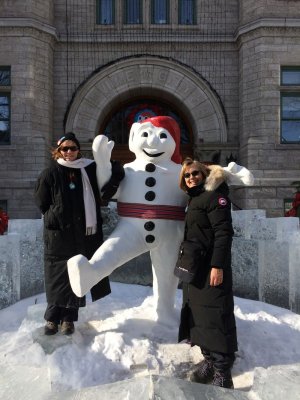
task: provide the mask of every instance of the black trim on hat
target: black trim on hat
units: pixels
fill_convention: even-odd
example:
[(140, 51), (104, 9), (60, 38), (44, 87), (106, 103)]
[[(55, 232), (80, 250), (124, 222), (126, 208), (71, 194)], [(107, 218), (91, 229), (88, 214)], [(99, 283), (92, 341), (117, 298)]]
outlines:
[(70, 140), (77, 144), (78, 149), (80, 149), (80, 144), (78, 140), (73, 132), (68, 132), (59, 139), (57, 143), (57, 146), (60, 147), (63, 142), (67, 140)]

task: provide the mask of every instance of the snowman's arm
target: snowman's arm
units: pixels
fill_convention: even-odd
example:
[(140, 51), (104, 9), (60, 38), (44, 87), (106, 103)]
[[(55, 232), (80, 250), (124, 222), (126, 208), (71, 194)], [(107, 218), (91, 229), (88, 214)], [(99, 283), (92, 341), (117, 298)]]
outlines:
[(112, 198), (116, 198), (117, 197), (117, 193), (120, 183), (123, 179), (125, 175), (125, 172), (123, 166), (117, 161), (112, 160), (111, 163), (111, 176), (107, 183), (105, 183), (101, 190), (101, 193), (102, 203), (105, 204)]
[(112, 172), (112, 168), (110, 160), (111, 158), (111, 153), (114, 146), (114, 141), (108, 141), (108, 138), (104, 135), (99, 135), (95, 137), (92, 146), (93, 156), (97, 166), (96, 170), (97, 176), (97, 181), (100, 192), (103, 187), (109, 180), (111, 176)]
[(227, 167), (222, 167), (225, 172), (226, 177), (226, 181), (228, 185), (239, 185), (252, 186), (254, 182), (254, 177), (252, 173), (245, 167), (239, 165), (234, 162), (230, 162)]
[(107, 137), (103, 135), (99, 135), (94, 139), (92, 147), (94, 159), (96, 163), (96, 167), (97, 181), (101, 196), (103, 205), (107, 204), (107, 203), (116, 193), (118, 189), (119, 185), (121, 181), (125, 175), (123, 166), (117, 161), (111, 161), (111, 153), (114, 145), (114, 141), (109, 141)]

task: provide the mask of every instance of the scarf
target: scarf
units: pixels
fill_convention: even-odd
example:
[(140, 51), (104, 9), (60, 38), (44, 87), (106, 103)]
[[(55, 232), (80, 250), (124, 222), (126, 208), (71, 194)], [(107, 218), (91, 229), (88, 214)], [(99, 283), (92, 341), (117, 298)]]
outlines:
[(204, 186), (204, 182), (201, 182), (199, 185), (191, 187), (192, 188), (187, 188), (186, 193), (191, 197), (195, 197), (199, 195), (201, 193), (205, 191)]
[(89, 165), (94, 162), (93, 160), (82, 158), (72, 161), (67, 161), (61, 158), (56, 161), (61, 165), (70, 168), (81, 169), (81, 175), (83, 187), (83, 195), (85, 212), (86, 230), (86, 235), (90, 235), (96, 233), (97, 229), (96, 204), (95, 199), (91, 185), (87, 174), (85, 168)]

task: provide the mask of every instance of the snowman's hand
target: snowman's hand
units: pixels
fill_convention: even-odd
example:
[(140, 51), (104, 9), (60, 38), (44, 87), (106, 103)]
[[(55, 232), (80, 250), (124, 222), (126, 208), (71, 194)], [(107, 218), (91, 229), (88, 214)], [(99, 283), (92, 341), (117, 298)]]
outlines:
[(93, 156), (97, 166), (97, 180), (100, 191), (103, 186), (109, 179), (111, 176), (111, 163), (110, 161), (111, 157), (111, 153), (114, 146), (114, 142), (109, 140), (105, 135), (99, 135), (94, 138), (92, 148), (93, 152)]
[(234, 162), (232, 162), (228, 164), (228, 166), (223, 168), (225, 172), (226, 176), (226, 180), (229, 185), (241, 185), (250, 186), (254, 184), (254, 177), (250, 170), (249, 170), (245, 167), (239, 165)]
[(111, 155), (112, 150), (114, 146), (114, 141), (109, 141), (106, 135), (99, 135), (97, 136), (96, 136), (93, 142), (92, 147), (94, 159), (97, 164), (107, 165), (110, 163)]

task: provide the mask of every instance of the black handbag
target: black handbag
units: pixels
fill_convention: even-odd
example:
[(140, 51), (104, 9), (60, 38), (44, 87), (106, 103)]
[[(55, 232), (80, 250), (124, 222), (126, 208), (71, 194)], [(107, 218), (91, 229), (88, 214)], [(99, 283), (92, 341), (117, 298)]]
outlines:
[(174, 271), (175, 276), (179, 278), (182, 282), (189, 283), (193, 282), (194, 279), (206, 256), (207, 252), (203, 247), (201, 243), (195, 241), (185, 240), (180, 244), (178, 259)]

